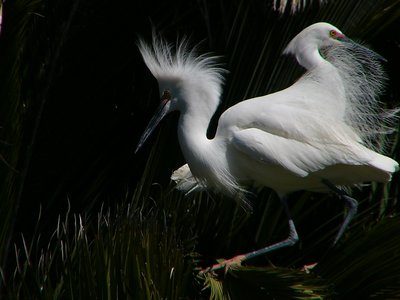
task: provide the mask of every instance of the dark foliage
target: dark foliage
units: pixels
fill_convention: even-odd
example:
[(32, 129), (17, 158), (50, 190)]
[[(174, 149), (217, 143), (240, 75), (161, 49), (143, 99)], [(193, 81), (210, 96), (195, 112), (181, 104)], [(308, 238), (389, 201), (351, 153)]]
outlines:
[[(149, 39), (153, 27), (170, 41), (188, 35), (193, 45), (201, 41), (200, 50), (223, 55), (223, 62), (229, 71), (221, 105), (210, 127), (209, 136), (213, 135), (219, 114), (231, 105), (246, 98), (276, 91), (290, 85), (303, 71), (289, 58), (281, 56), (282, 49), (294, 35), (307, 25), (319, 21), (331, 22), (351, 37), (363, 39), (389, 61), (385, 66), (390, 79), (382, 100), (389, 107), (395, 106), (400, 96), (398, 67), (400, 63), (398, 34), (400, 11), (398, 1), (328, 1), (324, 4), (314, 1), (293, 15), (288, 7), (283, 14), (273, 10), (273, 1), (158, 1), (114, 3), (110, 1), (16, 0), (2, 3), (3, 23), (0, 39), (0, 232), (0, 295), (11, 299), (68, 298), (165, 298), (169, 299), (223, 297), (239, 298), (246, 289), (270, 299), (304, 298), (373, 299), (399, 298), (400, 275), (399, 236), (399, 174), (387, 185), (373, 184), (353, 193), (360, 202), (360, 214), (338, 247), (331, 249), (330, 245), (341, 219), (342, 207), (332, 196), (298, 192), (291, 196), (291, 209), (301, 237), (301, 244), (250, 262), (248, 266), (232, 270), (226, 276), (210, 277), (205, 281), (212, 289), (202, 290), (205, 279), (196, 277), (197, 271), (220, 257), (227, 257), (265, 245), (287, 235), (284, 218), (276, 197), (265, 189), (254, 200), (254, 214), (248, 214), (234, 203), (217, 195), (199, 194), (187, 199), (168, 184), (171, 171), (183, 163), (176, 137), (177, 115), (169, 117), (140, 153), (134, 155), (135, 144), (159, 101), (157, 85), (141, 59), (135, 43), (139, 35)], [(392, 147), (386, 151), (399, 161), (399, 132), (389, 137)], [(309, 275), (301, 270), (303, 265), (318, 262)]]

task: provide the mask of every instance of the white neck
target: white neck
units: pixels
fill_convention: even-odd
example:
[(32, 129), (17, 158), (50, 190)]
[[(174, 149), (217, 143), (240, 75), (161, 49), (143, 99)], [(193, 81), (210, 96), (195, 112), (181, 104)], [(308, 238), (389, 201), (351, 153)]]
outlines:
[(311, 70), (319, 66), (324, 65), (328, 63), (320, 54), (317, 47), (315, 46), (306, 46), (302, 48), (301, 55), (296, 55), (296, 57), (300, 65), (301, 65), (308, 70)]
[(178, 136), (180, 145), (185, 158), (189, 164), (194, 163), (195, 160), (201, 160), (201, 157), (205, 156), (208, 148), (207, 146), (211, 141), (207, 137), (207, 131), (212, 115), (213, 114), (203, 114), (193, 109), (189, 109), (181, 113), (179, 120), (178, 129)]
[(218, 105), (218, 99), (212, 99), (210, 93), (205, 92), (201, 93), (197, 93), (194, 91), (195, 94), (185, 95), (197, 101), (185, 102), (189, 104), (184, 109), (180, 111), (180, 116), (178, 126), (178, 137), (182, 152), (194, 175), (199, 178), (204, 179), (212, 175), (214, 166), (213, 165), (215, 160), (218, 160), (221, 153), (216, 146), (217, 142), (213, 139), (211, 140), (207, 138), (207, 132), (210, 121)]
[[(347, 103), (345, 91), (341, 76), (336, 67), (322, 57), (316, 47), (314, 48), (309, 47), (309, 49), (304, 49), (303, 54), (299, 57), (296, 58), (300, 64), (308, 70), (308, 76), (303, 77), (304, 79), (295, 83), (296, 88), (304, 89), (303, 80), (310, 82), (315, 85), (310, 91), (314, 91), (316, 94), (315, 100), (318, 100), (313, 104), (316, 108), (320, 106), (324, 108), (326, 111), (335, 112), (336, 117), (343, 120), (344, 119), (347, 107)], [(319, 100), (324, 99), (324, 102)], [(307, 102), (310, 103), (308, 98)]]

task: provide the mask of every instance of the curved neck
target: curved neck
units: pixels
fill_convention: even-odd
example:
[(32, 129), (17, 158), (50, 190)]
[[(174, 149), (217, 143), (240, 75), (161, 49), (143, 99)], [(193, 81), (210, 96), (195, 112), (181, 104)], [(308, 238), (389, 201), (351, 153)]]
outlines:
[(203, 178), (210, 175), (206, 171), (212, 169), (210, 163), (212, 164), (214, 158), (217, 158), (218, 153), (214, 153), (215, 147), (211, 146), (214, 140), (209, 140), (207, 137), (207, 132), (210, 121), (218, 105), (218, 99), (212, 99), (210, 94), (206, 92), (188, 95), (192, 99), (196, 99), (196, 101), (188, 102), (190, 104), (180, 111), (178, 127), (178, 137), (182, 152), (193, 173), (196, 177)]
[[(193, 109), (187, 109), (181, 113), (179, 120), (178, 127), (178, 136), (182, 151), (187, 161), (189, 161), (191, 157), (199, 157), (206, 149), (206, 144), (210, 141), (207, 137), (207, 132), (210, 121), (213, 114), (209, 111), (200, 111)], [(197, 152), (200, 155), (192, 155)]]
[(329, 64), (320, 54), (318, 48), (314, 46), (304, 46), (300, 52), (301, 54), (296, 55), (296, 58), (299, 64), (303, 66), (306, 70), (311, 70), (319, 66)]
[[(305, 89), (308, 88), (307, 92), (314, 93), (316, 100), (324, 99), (324, 101), (317, 101), (312, 104), (316, 107), (322, 107), (332, 115), (334, 114), (337, 118), (342, 120), (345, 118), (348, 102), (344, 85), (342, 78), (337, 68), (331, 63), (323, 58), (316, 47), (313, 48), (309, 47), (309, 49), (303, 49), (302, 55), (296, 59), (305, 68), (307, 69), (307, 75), (300, 78), (293, 86), (298, 89), (300, 89), (299, 93), (304, 93)], [(305, 82), (306, 82), (312, 86), (304, 85)]]

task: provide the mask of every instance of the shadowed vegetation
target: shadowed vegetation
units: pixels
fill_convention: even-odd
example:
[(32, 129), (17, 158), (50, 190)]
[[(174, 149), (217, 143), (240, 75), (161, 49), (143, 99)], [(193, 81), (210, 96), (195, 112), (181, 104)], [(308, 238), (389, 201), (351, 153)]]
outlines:
[[(299, 192), (291, 195), (289, 205), (301, 239), (299, 245), (249, 261), (244, 267), (205, 277), (198, 276), (198, 271), (223, 257), (228, 257), (264, 246), (287, 236), (285, 215), (276, 196), (266, 188), (252, 199), (253, 213), (246, 212), (229, 199), (214, 194), (200, 193), (186, 197), (173, 189), (169, 181), (170, 173), (184, 162), (176, 138), (177, 115), (171, 116), (137, 155), (133, 153), (140, 135), (159, 101), (156, 83), (142, 61), (135, 44), (138, 36), (150, 37), (152, 25), (171, 42), (186, 34), (194, 45), (201, 40), (200, 51), (222, 55), (221, 61), (228, 71), (222, 102), (209, 131), (211, 137), (220, 113), (237, 101), (283, 89), (291, 84), (302, 72), (292, 59), (280, 55), (289, 40), (306, 26), (318, 21), (329, 21), (352, 38), (364, 40), (389, 61), (384, 66), (390, 78), (381, 100), (389, 107), (397, 106), (400, 98), (398, 67), (398, 35), (400, 9), (397, 1), (312, 1), (292, 15), (289, 3), (283, 14), (273, 10), (273, 1), (149, 1), (145, 3), (115, 3), (108, 1), (16, 0), (3, 3), (3, 24), (0, 39), (0, 190), (0, 295), (6, 299), (95, 299), (99, 298), (158, 299), (400, 299), (400, 264), (399, 173), (388, 185), (373, 184), (354, 190), (352, 196), (360, 201), (359, 214), (337, 246), (332, 249), (331, 244), (342, 219), (343, 207), (334, 196)], [(399, 131), (389, 136), (388, 155), (399, 161)], [(302, 267), (317, 262), (307, 274)]]

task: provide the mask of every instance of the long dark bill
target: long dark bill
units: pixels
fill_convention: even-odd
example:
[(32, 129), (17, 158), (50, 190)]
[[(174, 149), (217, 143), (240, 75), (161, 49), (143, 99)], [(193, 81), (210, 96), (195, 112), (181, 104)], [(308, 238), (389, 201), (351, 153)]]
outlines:
[(163, 118), (169, 111), (169, 100), (167, 99), (163, 99), (156, 112), (150, 121), (148, 125), (142, 135), (136, 148), (135, 153), (136, 154), (159, 123)]

